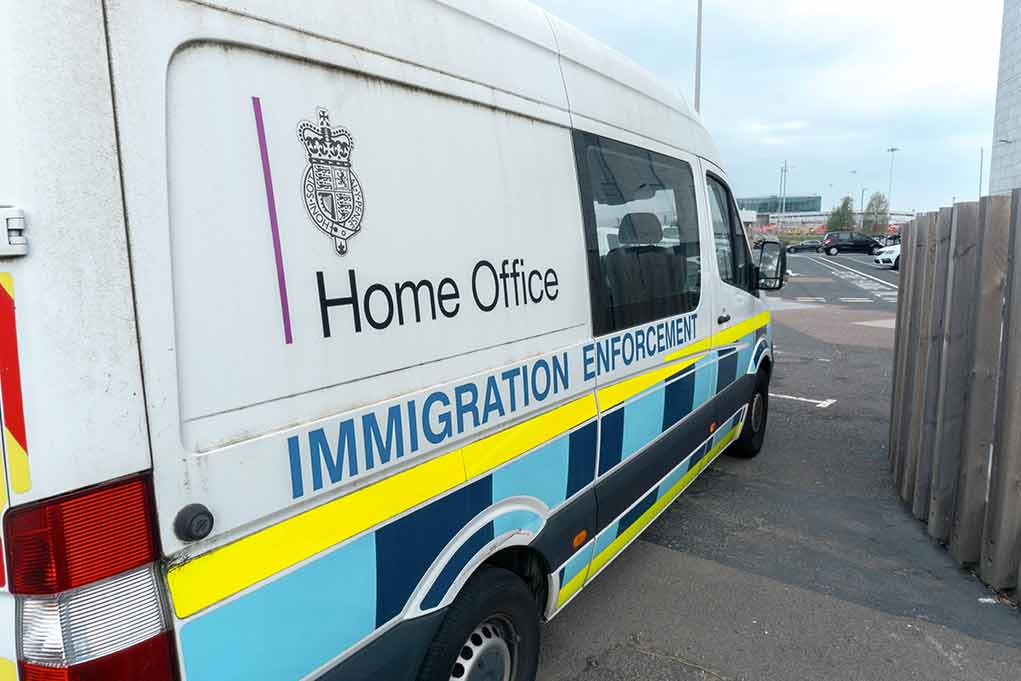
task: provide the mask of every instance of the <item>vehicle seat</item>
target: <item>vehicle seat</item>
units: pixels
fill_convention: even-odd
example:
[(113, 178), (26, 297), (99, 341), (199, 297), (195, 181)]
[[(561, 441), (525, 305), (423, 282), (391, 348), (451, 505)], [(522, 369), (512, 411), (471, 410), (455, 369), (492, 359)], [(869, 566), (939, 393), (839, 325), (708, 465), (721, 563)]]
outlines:
[(634, 325), (672, 313), (674, 297), (680, 292), (676, 275), (673, 271), (674, 258), (671, 249), (659, 245), (663, 239), (663, 227), (658, 217), (652, 213), (629, 213), (622, 219), (619, 230), (619, 247), (610, 251), (605, 257), (604, 266), (613, 306), (615, 322), (618, 327)]

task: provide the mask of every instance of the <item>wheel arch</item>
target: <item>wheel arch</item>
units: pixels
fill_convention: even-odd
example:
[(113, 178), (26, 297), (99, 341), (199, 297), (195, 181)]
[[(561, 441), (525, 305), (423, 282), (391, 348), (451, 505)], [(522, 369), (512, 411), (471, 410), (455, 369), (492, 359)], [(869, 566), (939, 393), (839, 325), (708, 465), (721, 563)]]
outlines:
[(540, 500), (530, 497), (515, 497), (500, 502), (481, 513), (461, 530), (440, 553), (422, 579), (405, 607), (403, 619), (412, 619), (446, 608), (455, 600), (470, 578), (485, 567), (501, 567), (519, 576), (538, 599), (537, 603), (541, 608), (547, 598), (549, 559), (532, 543), (545, 526), (550, 514), (549, 508)]

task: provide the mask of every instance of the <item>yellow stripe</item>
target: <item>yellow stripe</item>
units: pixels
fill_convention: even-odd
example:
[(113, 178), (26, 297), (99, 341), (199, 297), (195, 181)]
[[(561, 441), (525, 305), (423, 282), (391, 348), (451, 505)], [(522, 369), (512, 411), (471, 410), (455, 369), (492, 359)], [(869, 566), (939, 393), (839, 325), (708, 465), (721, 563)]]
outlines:
[(703, 354), (688, 359), (684, 361), (644, 373), (632, 378), (621, 381), (598, 391), (599, 408), (603, 411), (609, 410), (666, 379), (678, 372), (694, 364), (705, 355)]
[(6, 272), (0, 272), (0, 285), (12, 300), (14, 299), (14, 294), (13, 279), (10, 273)]
[(771, 320), (771, 315), (768, 310), (748, 320), (736, 324), (716, 333), (713, 340), (713, 347), (719, 347), (729, 345), (769, 324)]
[(582, 587), (586, 580), (590, 568), (586, 566), (562, 588), (558, 596), (557, 608), (561, 607)]
[(597, 413), (595, 399), (591, 394), (493, 435), (471, 443), (462, 448), (467, 478), (473, 478), (491, 470), (518, 456), (595, 417)]
[(183, 618), (234, 594), (445, 492), (464, 481), (464, 468), (460, 451), (455, 451), (262, 530), (196, 559), (170, 569), (168, 579), (176, 613)]
[(168, 580), (178, 617), (186, 617), (421, 504), (538, 446), (596, 416), (595, 397), (588, 395), (582, 398), (409, 470), (262, 530), (170, 570)]
[(0, 681), (17, 681), (18, 677), (15, 663), (11, 660), (4, 658), (0, 658)]
[(594, 576), (602, 568), (649, 524), (658, 514), (678, 497), (684, 490), (706, 467), (710, 465), (729, 444), (739, 436), (741, 429), (740, 425), (733, 429), (712, 449), (708, 455), (679, 481), (664, 495), (659, 499), (628, 528), (622, 533), (605, 549), (596, 556), (588, 572)]
[(10, 472), (10, 478), (12, 487), (15, 492), (22, 493), (30, 491), (31, 485), (28, 455), (15, 438), (6, 427), (4, 428), (7, 450), (7, 459)]
[(712, 348), (712, 343), (710, 338), (705, 339), (694, 343), (689, 344), (674, 352), (665, 356), (664, 361), (668, 363), (693, 354), (703, 353)]

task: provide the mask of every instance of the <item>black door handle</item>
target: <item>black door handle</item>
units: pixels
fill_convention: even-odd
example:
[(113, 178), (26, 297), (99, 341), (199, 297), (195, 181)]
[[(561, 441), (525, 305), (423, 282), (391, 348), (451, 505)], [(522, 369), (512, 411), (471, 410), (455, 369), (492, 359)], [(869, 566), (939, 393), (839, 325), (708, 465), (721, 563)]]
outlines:
[(725, 324), (731, 320), (731, 316), (728, 314), (724, 314), (719, 316), (717, 321), (719, 325)]

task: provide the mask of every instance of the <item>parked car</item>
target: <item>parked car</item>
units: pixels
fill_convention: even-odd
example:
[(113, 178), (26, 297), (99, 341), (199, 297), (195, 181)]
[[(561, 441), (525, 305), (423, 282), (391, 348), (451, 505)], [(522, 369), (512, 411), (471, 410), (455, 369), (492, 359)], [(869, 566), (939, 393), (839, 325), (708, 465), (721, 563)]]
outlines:
[(899, 270), (899, 264), (901, 249), (901, 244), (886, 247), (881, 249), (875, 254), (874, 263), (879, 266), (890, 267), (894, 270)]
[(796, 253), (802, 251), (814, 251), (818, 252), (822, 246), (822, 241), (817, 239), (811, 239), (809, 240), (805, 240), (795, 244), (789, 244), (787, 247), (787, 253)]
[(823, 240), (822, 251), (831, 257), (843, 252), (855, 252), (873, 254), (883, 246), (874, 238), (859, 232), (845, 231), (828, 232)]

